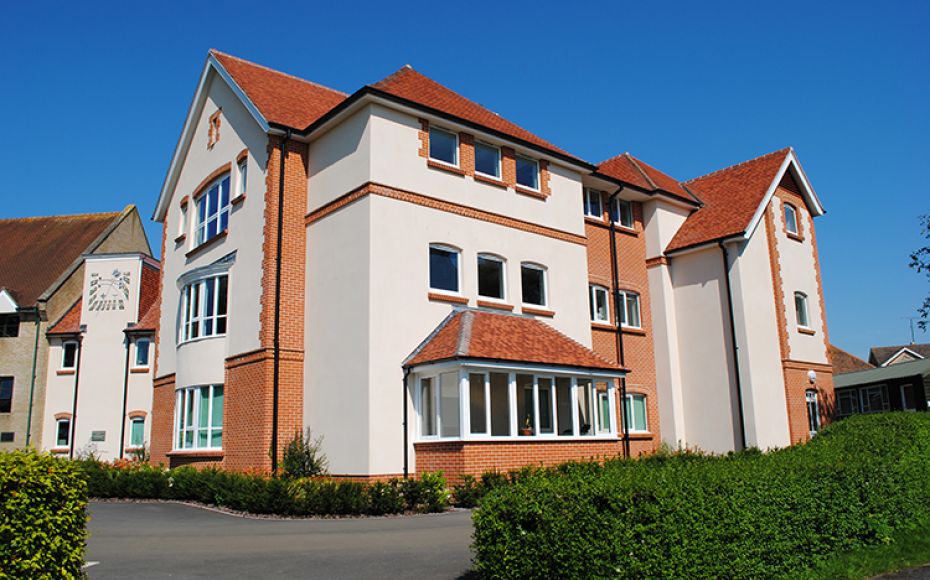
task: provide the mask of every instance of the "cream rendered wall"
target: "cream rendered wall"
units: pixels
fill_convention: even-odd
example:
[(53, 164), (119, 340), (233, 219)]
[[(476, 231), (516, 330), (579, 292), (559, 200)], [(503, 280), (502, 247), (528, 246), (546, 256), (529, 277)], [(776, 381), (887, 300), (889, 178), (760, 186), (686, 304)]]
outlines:
[[(167, 237), (163, 266), (163, 276), (160, 347), (158, 351), (159, 377), (178, 372), (176, 383), (179, 387), (199, 384), (209, 378), (209, 382), (223, 382), (222, 374), (218, 372), (227, 357), (259, 348), (261, 278), (262, 274), (265, 174), (267, 162), (267, 136), (224, 82), (212, 70), (205, 86), (206, 100), (193, 125), (194, 134), (189, 149), (185, 152), (176, 187), (168, 206), (166, 219)], [(236, 255), (235, 263), (229, 271), (228, 331), (226, 337), (205, 339), (177, 348), (178, 326), (181, 291), (177, 280), (183, 273), (214, 262), (234, 251)], [(183, 196), (192, 194), (203, 179), (224, 163), (232, 163), (231, 196), (235, 196), (237, 190), (235, 161), (239, 152), (248, 148), (246, 200), (232, 209), (227, 237), (189, 258), (185, 256), (194, 244), (195, 206), (192, 199), (188, 209), (188, 227), (185, 240), (177, 244), (173, 240), (180, 234), (181, 214), (179, 203)], [(208, 150), (208, 119), (218, 108), (222, 109), (219, 141)]]
[(151, 415), (153, 392), (153, 382), (154, 370), (152, 366), (154, 359), (154, 334), (146, 336), (133, 336), (130, 352), (130, 367), (134, 367), (136, 352), (136, 341), (140, 339), (146, 339), (150, 341), (149, 352), (149, 369), (143, 373), (129, 373), (126, 410), (127, 415), (124, 419), (125, 425), (125, 446), (129, 447), (130, 442), (131, 426), (128, 414), (134, 411), (142, 411), (146, 413), (144, 423), (144, 444), (149, 447), (152, 420)]
[[(825, 364), (829, 364), (823, 332), (824, 326), (824, 314), (821, 309), (817, 279), (817, 268), (814, 260), (813, 247), (810, 229), (810, 214), (806, 207), (797, 207), (798, 219), (803, 235), (803, 240), (790, 239), (785, 232), (783, 202), (777, 197), (773, 197), (771, 201), (776, 218), (775, 223), (775, 238), (781, 267), (789, 349), (789, 356), (792, 360)], [(804, 292), (808, 298), (807, 302), (810, 328), (816, 332), (813, 336), (798, 332), (794, 295), (796, 291)]]
[(782, 366), (768, 243), (764, 226), (757, 229), (748, 241), (727, 244), (731, 266), (730, 279), (732, 293), (736, 340), (738, 346), (742, 396), (747, 445), (764, 449), (789, 445), (790, 439), (787, 413), (773, 411), (787, 408)]
[(677, 337), (682, 379), (682, 397), (684, 412), (686, 437), (683, 443), (711, 452), (726, 452), (740, 447), (738, 415), (734, 383), (732, 352), (726, 301), (726, 289), (723, 285), (724, 273), (722, 253), (717, 246), (672, 257), (671, 275), (674, 292), (678, 333)]
[(370, 170), (372, 153), (370, 124), (371, 106), (366, 106), (312, 142), (309, 147), (308, 212), (315, 210), (354, 189), (370, 180)]

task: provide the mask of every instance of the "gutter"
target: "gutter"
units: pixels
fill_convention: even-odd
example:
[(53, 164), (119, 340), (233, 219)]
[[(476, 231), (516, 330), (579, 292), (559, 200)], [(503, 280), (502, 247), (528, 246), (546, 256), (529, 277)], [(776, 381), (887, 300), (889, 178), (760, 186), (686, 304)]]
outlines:
[(292, 135), (291, 129), (286, 129), (285, 136), (280, 140), (279, 151), (279, 182), (276, 245), (274, 316), (273, 347), (273, 385), (271, 451), (272, 467), (272, 474), (276, 474), (278, 465), (278, 427), (279, 405), (280, 367), (280, 309), (281, 297), (282, 253), (284, 213), (285, 172), (287, 153), (287, 144)]
[(129, 336), (124, 332), (125, 353), (124, 372), (124, 380), (122, 402), (122, 411), (120, 421), (119, 457), (121, 460), (124, 456), (125, 423), (126, 413), (128, 393), (129, 365), (130, 361), (130, 345), (131, 341)]
[(734, 360), (734, 364), (740, 435), (742, 450), (747, 448), (746, 434), (739, 361), (739, 349), (736, 336), (732, 296), (729, 274), (729, 254), (722, 240), (718, 244), (722, 252), (724, 271), (724, 282), (726, 287), (727, 303), (729, 318), (729, 324), (732, 343), (732, 353)]
[(36, 380), (37, 360), (41, 320), (40, 311), (37, 305), (31, 309), (35, 315), (35, 337), (29, 395), (29, 402), (27, 416), (27, 428), (25, 445), (28, 447), (31, 439), (31, 431), (34, 400), (34, 393)]
[[(623, 334), (621, 318), (619, 281), (618, 254), (616, 239), (616, 223), (610, 214), (612, 206), (619, 194), (624, 190), (622, 185), (608, 198), (608, 217), (609, 223), (612, 288), (614, 307), (615, 331), (618, 358), (618, 362), (621, 367), (625, 367), (625, 359), (623, 343)], [(625, 411), (627, 403), (626, 394), (626, 376), (620, 378), (621, 396), (621, 406), (623, 434), (622, 438), (623, 442), (624, 456), (629, 458), (631, 454), (629, 434), (629, 427)]]
[(407, 382), (410, 372), (411, 372), (409, 368), (404, 368), (403, 383), (403, 468), (403, 476), (405, 480), (409, 478), (409, 458), (408, 425), (408, 413), (407, 390)]

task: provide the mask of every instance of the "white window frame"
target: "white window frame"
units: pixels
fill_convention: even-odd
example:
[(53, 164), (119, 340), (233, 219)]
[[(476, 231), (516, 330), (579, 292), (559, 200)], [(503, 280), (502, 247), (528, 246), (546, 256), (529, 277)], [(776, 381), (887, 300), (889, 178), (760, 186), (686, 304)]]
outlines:
[[(639, 293), (629, 290), (620, 290), (620, 297), (622, 301), (623, 309), (621, 313), (621, 326), (625, 328), (642, 329), (642, 320), (641, 297)], [(634, 325), (630, 324), (628, 313), (630, 300), (635, 300), (638, 324)]]
[(235, 196), (230, 195), (230, 201), (239, 198), (246, 194), (246, 190), (248, 169), (248, 159), (246, 158), (240, 161), (237, 165), (237, 187)]
[[(549, 295), (548, 290), (549, 286), (548, 279), (548, 268), (541, 264), (533, 262), (521, 262), (520, 266), (521, 272), (521, 297), (521, 305), (532, 308), (549, 308)], [(538, 304), (528, 303), (523, 300), (523, 284), (522, 273), (524, 268), (540, 271), (542, 274), (542, 290), (541, 294), (542, 300), (542, 304)]]
[[(145, 369), (150, 368), (151, 362), (151, 347), (152, 341), (148, 338), (141, 338), (134, 341), (134, 350), (135, 350), (133, 362), (133, 368)], [(146, 356), (146, 360), (145, 364), (139, 364), (140, 344), (145, 343)]]
[[(144, 447), (145, 441), (145, 417), (131, 417), (129, 421), (129, 444), (127, 447), (131, 449), (141, 448)], [(133, 428), (136, 423), (141, 423), (142, 435), (142, 442), (139, 444), (134, 444), (132, 440)]]
[[(227, 273), (223, 273), (194, 280), (182, 288), (181, 299), (181, 314), (179, 331), (178, 344), (214, 337), (225, 336), (228, 331), (229, 317), (229, 277)], [(214, 302), (212, 316), (205, 316), (206, 286), (211, 283), (214, 285), (213, 298)], [(219, 278), (226, 278), (226, 312), (222, 315), (218, 313), (220, 301)], [(197, 305), (193, 305), (190, 299), (194, 292), (194, 286), (199, 286)], [(226, 330), (222, 333), (218, 331), (218, 323), (222, 318), (226, 323)], [(204, 334), (207, 321), (213, 321), (211, 334)], [(198, 334), (195, 338), (191, 336), (194, 325), (198, 326)]]
[[(499, 255), (483, 252), (477, 254), (475, 263), (476, 267), (476, 287), (479, 298), (484, 300), (502, 302), (506, 302), (508, 295), (507, 272), (507, 260)], [(501, 298), (483, 295), (480, 291), (479, 264), (482, 259), (499, 263), (501, 268), (500, 272), (501, 278)]]
[[(635, 227), (635, 215), (632, 201), (616, 197), (613, 202), (615, 209), (617, 219), (612, 221), (618, 226), (632, 231)], [(621, 202), (627, 204), (628, 204), (629, 210), (630, 223), (628, 225), (623, 223), (622, 218), (622, 213), (620, 209)]]
[[(186, 387), (176, 389), (174, 426), (173, 433), (173, 449), (177, 451), (216, 450), (223, 450), (223, 432), (225, 428), (224, 424), (213, 426), (213, 404), (216, 388), (223, 388), (224, 384), (211, 384)], [(198, 442), (201, 429), (198, 424), (201, 400), (200, 393), (201, 389), (209, 389), (209, 405), (206, 430), (206, 446), (199, 446)], [(216, 430), (220, 432), (220, 447), (212, 447), (212, 436)], [(184, 440), (187, 432), (192, 432), (191, 446), (184, 446)], [(186, 402), (188, 397), (193, 397), (193, 403), (190, 408), (190, 415), (186, 414), (187, 407)], [(181, 423), (189, 416), (193, 416), (193, 420), (189, 426)], [(223, 404), (225, 407), (225, 387), (223, 393), (224, 400)], [(223, 414), (223, 423), (225, 423), (225, 408)]]
[[(626, 398), (626, 405), (629, 410), (630, 423), (627, 427), (630, 433), (649, 433), (648, 404), (648, 400), (647, 395), (639, 393), (627, 393)], [(633, 413), (633, 406), (632, 406), (634, 399), (641, 399), (646, 410), (645, 419), (646, 423), (643, 429), (636, 428), (635, 423), (635, 417)], [(624, 409), (624, 421), (626, 421), (626, 409)]]
[(437, 243), (430, 243), (429, 250), (435, 249), (456, 254), (457, 284), (457, 290), (451, 290), (433, 287), (431, 283), (431, 275), (429, 259), (429, 253), (428, 251), (427, 276), (427, 284), (430, 292), (440, 293), (449, 295), (462, 296), (463, 288), (463, 253), (461, 249), (447, 244)]
[[(815, 436), (819, 431), (821, 427), (821, 421), (818, 397), (816, 390), (810, 389), (805, 390), (805, 399), (808, 418), (809, 433), (811, 437)], [(813, 415), (811, 411), (813, 405)]]
[[(601, 191), (591, 188), (584, 188), (584, 215), (593, 219), (597, 219), (603, 221), (603, 200)], [(594, 214), (590, 213), (591, 198), (597, 199), (598, 214)]]
[[(58, 448), (70, 447), (71, 433), (71, 418), (61, 418), (56, 420), (55, 435), (55, 447)], [(61, 443), (59, 440), (60, 427), (62, 423), (67, 423), (68, 427), (67, 432), (67, 437), (65, 442)]]
[[(502, 153), (500, 147), (483, 141), (476, 141), (475, 144), (476, 151), (475, 152), (475, 173), (482, 176), (493, 179), (498, 181), (502, 179)], [(484, 147), (496, 150), (497, 152), (497, 175), (487, 173), (480, 171), (477, 167), (477, 147)]]
[(188, 202), (180, 206), (178, 234), (176, 235), (180, 238), (182, 236), (188, 236), (190, 232), (189, 229), (189, 209), (192, 203)]
[[(540, 183), (541, 179), (540, 172), (540, 165), (539, 160), (523, 155), (515, 155), (514, 176), (515, 184), (519, 187), (533, 191), (540, 191)], [(536, 171), (535, 186), (531, 186), (523, 184), (518, 181), (518, 176), (517, 165), (521, 159), (530, 162), (535, 165)]]
[[(595, 284), (589, 284), (589, 307), (590, 317), (592, 322), (610, 324), (611, 322), (610, 316), (611, 312), (610, 293), (606, 287)], [(597, 302), (596, 297), (596, 293), (603, 291), (605, 298), (606, 311), (604, 319), (597, 318), (597, 310), (596, 306)]]
[[(808, 297), (806, 293), (798, 291), (794, 291), (794, 298), (797, 327), (805, 329), (810, 329), (810, 313)], [(798, 298), (802, 298), (803, 309), (798, 309)], [(804, 322), (801, 321), (803, 311)]]
[[(791, 234), (795, 235), (799, 235), (798, 209), (792, 204), (786, 202), (784, 204), (784, 212), (783, 210), (786, 231)], [(790, 210), (792, 219), (789, 220), (789, 211)]]
[[(209, 202), (209, 192), (213, 187), (221, 184), (223, 180), (229, 180), (229, 188), (233, 187), (231, 175), (227, 172), (213, 180), (201, 190), (199, 197), (194, 202), (194, 247), (204, 244), (228, 230), (229, 217), (231, 212), (232, 191), (228, 192), (226, 204), (222, 205), (222, 192), (218, 190), (217, 201), (217, 208), (211, 208), (208, 204), (202, 223), (200, 219), (200, 205)], [(215, 235), (207, 239), (207, 226), (214, 218), (217, 223)], [(224, 213), (228, 224), (226, 229), (221, 229), (220, 226)]]
[[(430, 124), (429, 131), (428, 157), (431, 161), (452, 167), (458, 168), (461, 162), (459, 153), (460, 149), (459, 135), (457, 132), (438, 127)], [(432, 146), (433, 140), (432, 136), (434, 131), (440, 132), (454, 137), (455, 143), (453, 150), (455, 159), (454, 164), (444, 160), (432, 157)]]
[[(78, 341), (74, 340), (67, 340), (62, 343), (61, 363), (60, 368), (62, 370), (75, 370), (77, 366), (77, 361), (79, 354), (80, 345)], [(75, 349), (74, 354), (74, 361), (72, 366), (66, 366), (65, 360), (66, 360), (67, 347), (73, 345)]]

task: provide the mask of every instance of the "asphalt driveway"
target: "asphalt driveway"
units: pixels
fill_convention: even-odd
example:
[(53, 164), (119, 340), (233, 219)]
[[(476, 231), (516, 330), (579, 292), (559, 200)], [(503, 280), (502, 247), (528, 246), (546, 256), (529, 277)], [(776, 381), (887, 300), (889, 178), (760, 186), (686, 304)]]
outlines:
[(339, 578), (458, 578), (467, 575), (471, 566), (471, 514), (467, 511), (404, 517), (315, 520), (277, 520), (245, 518), (180, 504), (160, 503), (92, 503), (89, 508), (90, 517), (87, 561), (91, 564), (87, 571), (91, 578)]

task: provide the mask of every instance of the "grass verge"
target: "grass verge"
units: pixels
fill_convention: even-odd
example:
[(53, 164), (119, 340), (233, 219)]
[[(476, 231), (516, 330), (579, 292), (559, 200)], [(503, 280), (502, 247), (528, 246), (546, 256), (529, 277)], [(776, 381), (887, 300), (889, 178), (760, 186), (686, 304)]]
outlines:
[(792, 577), (806, 580), (837, 579), (861, 579), (923, 565), (930, 563), (930, 527), (925, 527), (920, 530), (896, 533), (893, 537), (893, 541), (884, 545), (871, 546), (839, 554), (825, 561), (814, 569), (798, 574), (792, 574)]

